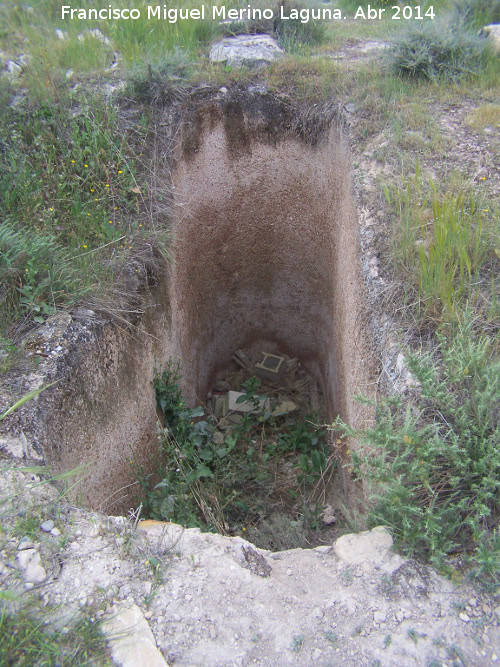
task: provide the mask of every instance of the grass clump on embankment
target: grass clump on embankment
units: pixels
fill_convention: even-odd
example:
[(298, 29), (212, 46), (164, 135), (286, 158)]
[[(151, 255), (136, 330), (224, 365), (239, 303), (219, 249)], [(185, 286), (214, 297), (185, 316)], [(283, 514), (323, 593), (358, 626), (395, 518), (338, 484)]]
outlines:
[(455, 82), (461, 79), (478, 75), (486, 65), (488, 58), (487, 42), (485, 38), (478, 35), (462, 26), (453, 27), (442, 21), (413, 24), (400, 31), (395, 38), (389, 54), (391, 66), (395, 73), (416, 79), (421, 78), (436, 82), (440, 80)]
[(129, 238), (143, 227), (137, 221), (137, 187), (133, 157), (127, 134), (121, 134), (117, 127), (116, 109), (101, 98), (65, 96), (64, 100), (32, 103), (27, 100), (19, 106), (11, 106), (9, 92), (4, 90), (1, 102), (0, 125), (0, 198), (2, 202), (2, 216), (0, 230), (0, 276), (3, 284), (1, 305), (3, 328), (19, 318), (32, 318), (38, 322), (57, 308), (75, 301), (100, 281), (112, 281), (110, 267), (103, 261), (131, 249)]
[(350, 435), (360, 437), (363, 445), (368, 444), (370, 452), (366, 456), (353, 452), (353, 464), (355, 472), (371, 492), (370, 525), (388, 525), (405, 554), (425, 556), (441, 569), (448, 555), (459, 552), (468, 554), (474, 575), (482, 578), (482, 584), (498, 584), (500, 580), (500, 537), (497, 526), (500, 512), (500, 363), (494, 345), (486, 337), (474, 335), (474, 317), (470, 311), (465, 311), (463, 320), (453, 327), (447, 336), (438, 335), (438, 342), (432, 353), (411, 356), (410, 367), (419, 386), (418, 398), (406, 407), (401, 398), (383, 399), (376, 406), (376, 420), (373, 426), (361, 433), (347, 429)]

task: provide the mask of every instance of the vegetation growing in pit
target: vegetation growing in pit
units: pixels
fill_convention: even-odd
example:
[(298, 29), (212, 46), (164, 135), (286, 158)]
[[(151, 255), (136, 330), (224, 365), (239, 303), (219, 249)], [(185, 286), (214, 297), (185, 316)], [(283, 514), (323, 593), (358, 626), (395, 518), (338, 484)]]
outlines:
[(163, 425), (159, 432), (161, 452), (160, 480), (151, 490), (143, 471), (140, 476), (145, 498), (143, 502), (143, 515), (156, 519), (173, 521), (189, 527), (198, 526), (223, 533), (244, 535), (259, 546), (276, 550), (309, 545), (321, 536), (312, 534), (321, 527), (320, 511), (324, 506), (323, 492), (335, 469), (335, 462), (329, 451), (325, 427), (317, 426), (318, 416), (313, 414), (301, 416), (277, 413), (264, 403), (269, 398), (262, 392), (259, 379), (252, 377), (243, 384), (245, 395), (242, 401), (253, 403), (254, 412), (244, 414), (240, 423), (226, 426), (224, 434), (215, 428), (217, 421), (213, 416), (206, 416), (204, 407), (187, 408), (179, 386), (180, 370), (170, 361), (165, 371), (155, 377), (154, 387)]

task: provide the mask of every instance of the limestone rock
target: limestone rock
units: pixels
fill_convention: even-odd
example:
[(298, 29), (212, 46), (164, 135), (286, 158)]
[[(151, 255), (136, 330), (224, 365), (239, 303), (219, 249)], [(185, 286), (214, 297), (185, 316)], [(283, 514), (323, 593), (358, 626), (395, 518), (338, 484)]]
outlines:
[(221, 40), (213, 45), (210, 52), (210, 60), (214, 62), (220, 62), (233, 67), (241, 66), (254, 67), (264, 65), (269, 63), (280, 57), (284, 52), (275, 39), (269, 35), (265, 34), (249, 35), (244, 34), (232, 37), (228, 37)]
[(10, 59), (7, 63), (6, 69), (8, 78), (12, 81), (18, 79), (21, 75), (23, 70), (21, 66), (15, 62)]
[(27, 549), (17, 552), (16, 557), (22, 572), (23, 579), (26, 583), (37, 584), (42, 582), (46, 579), (47, 574), (41, 563), (40, 554), (34, 549)]
[(370, 531), (365, 531), (358, 534), (349, 534), (341, 537), (334, 543), (334, 549), (337, 557), (346, 563), (354, 565), (366, 562), (379, 563), (385, 559), (393, 543), (392, 537), (385, 527), (380, 526), (375, 528)]
[(111, 617), (103, 623), (103, 630), (111, 650), (113, 661), (121, 667), (169, 667), (157, 647), (151, 630), (138, 605), (133, 605), (128, 608), (121, 608)]
[(482, 29), (481, 34), (488, 36), (492, 45), (493, 49), (498, 53), (500, 53), (500, 24), (491, 24), (486, 26)]

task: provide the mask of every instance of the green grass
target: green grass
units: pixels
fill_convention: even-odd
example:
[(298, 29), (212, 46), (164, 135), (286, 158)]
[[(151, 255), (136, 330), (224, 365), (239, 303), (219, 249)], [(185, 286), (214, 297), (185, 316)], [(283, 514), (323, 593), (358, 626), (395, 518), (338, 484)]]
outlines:
[(62, 664), (64, 667), (109, 666), (113, 664), (106, 654), (106, 644), (98, 623), (90, 610), (79, 611), (79, 618), (63, 632), (52, 627), (46, 623), (47, 617), (46, 610), (41, 614), (35, 610), (21, 609), (14, 613), (7, 611), (7, 606), (0, 600), (0, 664), (27, 667), (34, 665), (41, 667), (55, 667)]
[(423, 22), (407, 26), (397, 34), (388, 55), (388, 59), (392, 68), (397, 74), (414, 79), (423, 78), (437, 83), (441, 81), (455, 81), (477, 77), (486, 64), (488, 58), (487, 41), (473, 32), (461, 27), (452, 28), (447, 22), (437, 20), (433, 22)]
[(28, 322), (42, 322), (59, 308), (69, 306), (97, 291), (109, 294), (120, 281), (121, 266), (139, 253), (144, 242), (166, 224), (147, 213), (148, 189), (138, 182), (137, 166), (148, 132), (146, 116), (139, 117), (133, 124), (120, 125), (117, 106), (99, 96), (59, 89), (56, 98), (27, 100), (17, 107), (9, 104), (13, 91), (4, 85), (0, 90), (0, 198), (2, 205), (0, 221), (0, 278), (2, 285), (0, 304), (3, 339), (9, 341), (9, 325), (23, 317)]
[[(215, 20), (186, 20), (171, 23), (167, 20), (147, 19), (147, 8), (150, 3), (140, 0), (132, 5), (142, 13), (139, 20), (126, 20), (86, 19), (75, 17), (62, 19), (61, 3), (55, 0), (40, 0), (32, 5), (31, 11), (12, 2), (3, 3), (1, 8), (4, 30), (0, 37), (2, 44), (14, 52), (23, 46), (25, 36), (37, 49), (37, 55), (44, 55), (43, 67), (49, 73), (52, 68), (73, 66), (83, 73), (98, 70), (109, 65), (113, 51), (118, 51), (129, 65), (146, 55), (156, 55), (178, 48), (198, 55), (221, 29)], [(97, 28), (111, 43), (106, 45), (88, 32)], [(89, 0), (82, 0), (77, 7), (87, 11), (96, 5)], [(118, 9), (129, 8), (129, 3), (119, 0), (112, 6)], [(61, 29), (67, 36), (67, 40), (58, 40), (54, 29)], [(197, 3), (186, 3), (182, 7), (198, 7)], [(83, 41), (78, 41), (78, 35), (82, 35)]]
[(409, 299), (415, 303), (420, 318), (433, 320), (438, 323), (454, 321), (466, 303), (486, 293), (486, 300), (490, 302), (490, 317), (495, 317), (498, 286), (495, 281), (495, 269), (498, 265), (498, 248), (499, 230), (496, 209), (488, 205), (477, 190), (470, 187), (454, 192), (438, 186), (422, 177), (418, 164), (415, 176), (403, 180), (401, 186), (384, 187), (387, 201), (396, 214), (393, 238), (393, 251), (396, 271), (404, 281)]
[(464, 23), (471, 26), (473, 29), (478, 30), (487, 25), (500, 22), (500, 0), (453, 0), (451, 7), (454, 20), (458, 23)]

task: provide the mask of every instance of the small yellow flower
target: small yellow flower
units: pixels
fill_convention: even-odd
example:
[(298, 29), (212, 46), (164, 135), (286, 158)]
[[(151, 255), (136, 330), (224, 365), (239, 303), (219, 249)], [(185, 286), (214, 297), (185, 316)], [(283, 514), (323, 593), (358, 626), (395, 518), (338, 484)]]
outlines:
[(88, 168), (88, 164), (85, 164), (84, 167), (87, 168)]
[(118, 174), (122, 174), (123, 173), (121, 169), (120, 171), (119, 169)]
[(28, 269), (26, 267), (25, 271), (28, 272)]
[(106, 184), (105, 187), (109, 188), (110, 187), (109, 184)]
[(87, 245), (83, 245), (83, 248), (87, 248)]
[(94, 198), (94, 201), (98, 201), (98, 199), (96, 198)]
[(109, 220), (109, 224), (112, 224), (112, 220)]
[(51, 207), (48, 208), (50, 209), (48, 210), (53, 211), (53, 208)]
[(117, 207), (115, 205), (114, 210), (117, 210)]
[(118, 221), (118, 224), (121, 224), (121, 221)]
[(75, 164), (75, 160), (71, 160), (71, 163), (74, 164)]
[(90, 191), (93, 192), (94, 192), (94, 189), (91, 188)]
[(89, 216), (90, 216), (90, 213), (86, 214)]

